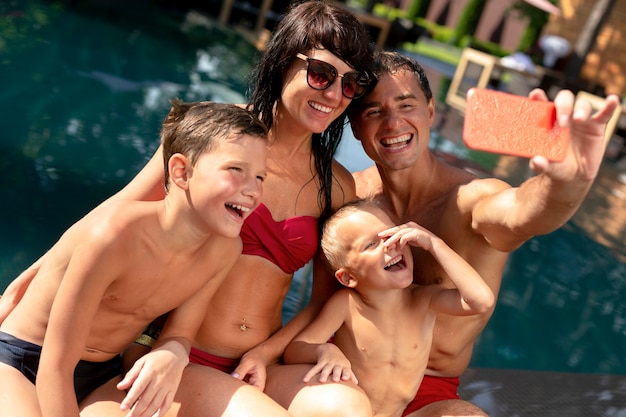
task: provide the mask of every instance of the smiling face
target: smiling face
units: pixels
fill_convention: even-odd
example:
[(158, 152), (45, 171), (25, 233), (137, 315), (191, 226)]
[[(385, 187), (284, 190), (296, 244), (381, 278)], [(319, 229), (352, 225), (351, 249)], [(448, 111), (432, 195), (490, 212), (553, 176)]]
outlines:
[[(187, 200), (194, 210), (194, 221), (198, 227), (228, 237), (237, 237), (245, 218), (260, 204), (263, 192), (262, 183), (266, 176), (266, 142), (264, 138), (250, 135), (240, 134), (219, 141), (211, 151), (203, 153), (193, 167), (186, 166), (186, 184)], [(185, 158), (179, 153), (177, 157)]]
[(392, 74), (386, 74), (379, 76), (377, 85), (369, 95), (365, 97), (358, 110), (351, 117), (351, 124), (355, 137), (360, 140), (367, 155), (376, 163), (387, 169), (398, 170), (413, 166), (418, 157), (427, 150), (430, 137), (430, 131), (434, 118), (434, 100), (427, 100), (419, 85), (414, 73), (406, 70), (400, 70)]
[[(301, 128), (313, 133), (321, 133), (336, 119), (345, 111), (351, 100), (342, 94), (341, 77), (337, 77), (332, 85), (324, 90), (317, 90), (310, 87), (307, 82), (307, 61), (295, 57), (285, 73), (278, 114), (283, 114), (291, 119), (293, 123)], [(336, 56), (324, 49), (314, 49), (304, 54), (310, 58), (320, 60), (334, 66), (340, 75), (355, 70)]]
[(338, 268), (335, 275), (342, 284), (362, 290), (367, 288), (380, 290), (389, 289), (399, 289), (408, 287), (413, 282), (413, 260), (409, 246), (402, 248), (396, 244), (387, 248), (383, 245), (384, 241), (377, 234), (394, 226), (390, 218), (379, 208), (373, 205), (367, 205), (351, 212), (338, 220), (333, 237), (338, 240), (338, 247), (343, 248), (343, 266)]

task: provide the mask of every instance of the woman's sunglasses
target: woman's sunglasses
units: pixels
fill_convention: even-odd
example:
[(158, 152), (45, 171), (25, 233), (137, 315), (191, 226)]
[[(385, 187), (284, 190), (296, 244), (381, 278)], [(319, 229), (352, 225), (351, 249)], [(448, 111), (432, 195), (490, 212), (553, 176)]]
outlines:
[(328, 88), (333, 84), (337, 77), (341, 77), (342, 89), (342, 93), (346, 98), (355, 99), (361, 97), (366, 91), (370, 83), (370, 78), (366, 72), (353, 71), (342, 74), (339, 74), (336, 68), (329, 63), (308, 57), (301, 53), (297, 53), (296, 57), (307, 62), (307, 82), (310, 87), (316, 90), (324, 90)]

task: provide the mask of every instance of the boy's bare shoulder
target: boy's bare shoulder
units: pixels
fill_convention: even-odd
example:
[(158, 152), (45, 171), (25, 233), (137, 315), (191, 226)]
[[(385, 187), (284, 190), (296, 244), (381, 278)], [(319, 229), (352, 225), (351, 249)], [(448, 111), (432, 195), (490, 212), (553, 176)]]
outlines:
[[(59, 271), (63, 270), (75, 255), (76, 251), (80, 251), (82, 257), (91, 256), (94, 260), (102, 257), (107, 253), (111, 253), (125, 242), (127, 231), (131, 232), (129, 225), (137, 215), (135, 210), (128, 210), (135, 206), (134, 202), (125, 202), (111, 201), (104, 205), (99, 206), (68, 228), (47, 253), (42, 266), (43, 271), (50, 271), (50, 265), (54, 265), (51, 270)], [(130, 247), (133, 242), (128, 242)], [(121, 247), (121, 251), (126, 249)]]
[(80, 238), (85, 239), (110, 236), (114, 236), (121, 231), (121, 229), (128, 226), (130, 221), (138, 214), (134, 207), (142, 206), (142, 202), (128, 201), (110, 201), (103, 205), (97, 207), (67, 229), (65, 233), (61, 236), (60, 240), (76, 239)]
[(349, 288), (342, 287), (335, 291), (329, 298), (326, 303), (333, 308), (337, 308), (340, 306), (344, 307), (350, 304), (354, 297), (358, 298), (358, 294), (353, 289)]
[(85, 238), (102, 239), (106, 241), (109, 239), (120, 239), (125, 236), (132, 236), (135, 232), (136, 228), (149, 226), (149, 222), (158, 220), (156, 210), (157, 202), (131, 201), (112, 201), (107, 204), (93, 210), (78, 223), (80, 225)]

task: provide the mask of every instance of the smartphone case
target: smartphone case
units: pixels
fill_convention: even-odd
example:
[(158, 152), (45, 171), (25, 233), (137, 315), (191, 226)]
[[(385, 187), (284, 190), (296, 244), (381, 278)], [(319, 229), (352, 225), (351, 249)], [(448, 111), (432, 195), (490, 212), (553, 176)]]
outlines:
[(552, 102), (539, 101), (498, 91), (474, 87), (467, 92), (466, 109), (464, 121), (463, 138), (465, 144), (468, 148), (488, 152), (530, 158), (537, 155), (541, 155), (552, 161), (562, 161), (566, 155), (569, 138), (569, 129), (556, 126), (556, 109)]

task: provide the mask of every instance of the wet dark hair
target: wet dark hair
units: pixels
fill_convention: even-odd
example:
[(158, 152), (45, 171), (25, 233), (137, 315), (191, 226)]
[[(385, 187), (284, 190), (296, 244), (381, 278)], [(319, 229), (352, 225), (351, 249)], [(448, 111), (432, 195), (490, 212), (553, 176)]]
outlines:
[[(375, 51), (373, 64), (375, 75), (379, 78), (384, 75), (389, 74), (393, 74), (399, 71), (408, 71), (413, 73), (427, 101), (431, 100), (433, 96), (428, 79), (422, 66), (414, 59), (406, 55), (393, 51)], [(373, 90), (373, 86), (369, 88), (368, 93)]]
[[(294, 3), (277, 27), (269, 43), (254, 72), (251, 97), (249, 108), (271, 129), (273, 123), (275, 105), (281, 96), (283, 84), (283, 76), (296, 57), (296, 53), (306, 53), (315, 48), (324, 48), (357, 70), (364, 71), (373, 79), (372, 64), (372, 52), (368, 32), (355, 16), (340, 5), (326, 1), (314, 0), (298, 3)], [(312, 140), (312, 151), (320, 184), (318, 201), (321, 211), (320, 221), (326, 219), (331, 214), (332, 192), (332, 161), (342, 136), (346, 118), (346, 111), (321, 134), (314, 133)]]
[(247, 110), (233, 104), (210, 102), (183, 102), (175, 98), (171, 102), (172, 108), (162, 123), (161, 134), (161, 143), (163, 147), (163, 156), (165, 172), (165, 189), (168, 190), (169, 180), (168, 162), (172, 155), (179, 153), (189, 158), (194, 166), (202, 154), (211, 151), (221, 141), (245, 135), (255, 136), (266, 141), (267, 135), (267, 128), (257, 117)]

